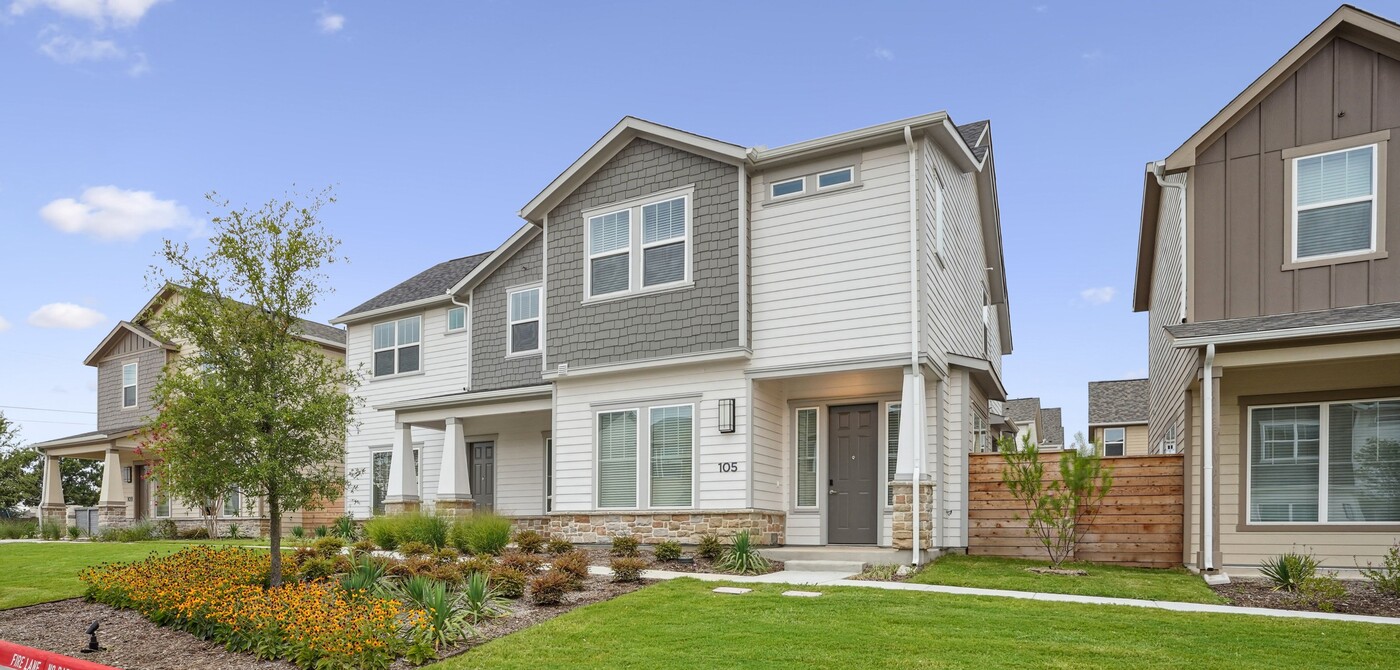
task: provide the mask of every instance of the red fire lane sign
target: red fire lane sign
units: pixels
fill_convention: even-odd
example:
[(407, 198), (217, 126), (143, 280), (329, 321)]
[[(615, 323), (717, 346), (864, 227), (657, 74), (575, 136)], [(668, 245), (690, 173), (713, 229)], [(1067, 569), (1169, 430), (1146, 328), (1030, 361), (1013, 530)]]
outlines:
[(0, 640), (0, 670), (120, 670), (108, 666), (69, 657)]

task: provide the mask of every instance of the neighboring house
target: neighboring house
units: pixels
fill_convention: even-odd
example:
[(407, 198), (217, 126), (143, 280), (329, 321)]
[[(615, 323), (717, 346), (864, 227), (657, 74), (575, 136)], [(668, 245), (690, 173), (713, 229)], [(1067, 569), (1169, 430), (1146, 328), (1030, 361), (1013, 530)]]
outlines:
[(1400, 127), (1400, 33), (1398, 24), (1345, 5), (1295, 46), (1166, 159), (1147, 165), (1134, 308), (1150, 311), (1150, 443), (1185, 453), (1187, 534), (1184, 561), (1193, 569), (1250, 573), (1266, 558), (1290, 551), (1312, 551), (1327, 569), (1347, 571), (1375, 560), (1400, 536), (1400, 445), (1400, 253), (1389, 253), (1400, 238), (1400, 176), (1387, 143)]
[[(144, 520), (172, 520), (180, 527), (202, 527), (206, 518), (202, 506), (189, 507), (160, 494), (158, 482), (148, 477), (147, 462), (137, 451), (144, 422), (155, 412), (151, 395), (163, 368), (182, 354), (180, 344), (163, 339), (154, 328), (163, 310), (179, 298), (180, 287), (168, 284), (140, 309), (132, 321), (120, 321), (87, 357), (83, 363), (98, 369), (96, 430), (33, 445), (44, 454), (41, 512), (46, 519), (62, 519), (68, 514), (59, 477), (61, 458), (105, 461), (97, 511), (101, 528), (117, 527)], [(268, 521), (261, 499), (248, 499), (235, 492), (225, 499), (208, 505), (221, 531), (236, 524), (246, 536), (267, 535)], [(328, 325), (302, 320), (300, 338), (320, 346), (327, 356), (343, 361), (345, 349), (345, 331)], [(284, 516), (283, 527), (327, 525), (343, 512), (343, 501), (329, 501), (319, 510), (297, 512)]]
[(1110, 457), (1147, 455), (1155, 451), (1149, 446), (1149, 383), (1147, 379), (1088, 382), (1088, 414), (1089, 442), (1097, 447), (1099, 455)]
[(1062, 450), (1064, 446), (1063, 439), (1063, 429), (1061, 421), (1061, 408), (1042, 408), (1040, 398), (1022, 398), (1009, 400), (1005, 403), (1006, 417), (1015, 428), (1014, 438), (1017, 445), (1022, 445), (1027, 437), (1042, 451)]
[(1042, 408), (1041, 413), (1041, 432), (1039, 445), (1042, 451), (1063, 450), (1065, 446), (1062, 419), (1062, 408), (1056, 407), (1054, 408)]
[(496, 251), (441, 264), (336, 319), (349, 327), (349, 362), (383, 364), (386, 374), (367, 378), (361, 431), (350, 442), (349, 466), (377, 473), (358, 480), (349, 507), (358, 516), (428, 506), (446, 512), (488, 506), (518, 523), (587, 543), (630, 532), (652, 541), (750, 529), (765, 543), (912, 546), (913, 473), (921, 475), (918, 535), (923, 547), (966, 547), (967, 454), (986, 449), (1005, 393), (1000, 381), (1001, 357), (1012, 349), (989, 123), (956, 126), (941, 112), (771, 149), (749, 148), (626, 117), (521, 210), (527, 225)]

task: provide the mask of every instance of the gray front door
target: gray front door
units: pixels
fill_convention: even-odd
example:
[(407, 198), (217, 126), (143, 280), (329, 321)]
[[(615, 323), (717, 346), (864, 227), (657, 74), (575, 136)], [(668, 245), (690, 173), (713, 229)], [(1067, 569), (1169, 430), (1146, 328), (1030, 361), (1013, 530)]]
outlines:
[(829, 487), (828, 504), (828, 542), (832, 544), (876, 544), (878, 540), (879, 508), (878, 501), (878, 405), (867, 404), (829, 407), (828, 460)]
[(472, 494), (475, 509), (494, 510), (494, 486), (495, 482), (494, 473), (494, 442), (475, 442), (468, 445), (468, 450), (471, 457), (471, 480)]

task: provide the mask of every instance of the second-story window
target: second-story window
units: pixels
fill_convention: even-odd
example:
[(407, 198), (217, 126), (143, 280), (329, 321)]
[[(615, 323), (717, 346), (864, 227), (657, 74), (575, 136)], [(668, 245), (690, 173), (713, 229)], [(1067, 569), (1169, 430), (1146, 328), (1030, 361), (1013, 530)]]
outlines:
[(602, 298), (668, 288), (686, 283), (690, 278), (692, 197), (688, 188), (684, 192), (652, 196), (617, 205), (612, 211), (603, 210), (586, 218), (586, 298)]
[(651, 287), (684, 281), (686, 277), (687, 236), (686, 213), (687, 198), (681, 197), (642, 206), (642, 287)]
[(631, 227), (629, 209), (590, 218), (588, 224), (588, 242), (590, 279), (588, 292), (590, 296), (599, 296), (628, 291), (630, 284), (630, 235)]
[(465, 330), (467, 317), (466, 312), (466, 308), (461, 306), (451, 307), (447, 312), (447, 332), (459, 332)]
[(1116, 428), (1105, 428), (1103, 437), (1104, 445), (1104, 456), (1125, 456), (1126, 431), (1125, 428), (1118, 427)]
[(373, 331), (373, 376), (378, 377), (419, 371), (420, 367), (421, 349), (421, 316), (414, 316), (393, 321), (376, 324)]
[(1376, 175), (1377, 145), (1371, 145), (1295, 158), (1293, 169), (1294, 180), (1293, 225), (1292, 245), (1294, 262), (1316, 260), (1376, 252)]
[(508, 355), (539, 352), (540, 348), (541, 313), (540, 306), (540, 287), (533, 287), (508, 292)]
[(129, 363), (122, 366), (122, 408), (132, 408), (137, 406), (138, 363)]

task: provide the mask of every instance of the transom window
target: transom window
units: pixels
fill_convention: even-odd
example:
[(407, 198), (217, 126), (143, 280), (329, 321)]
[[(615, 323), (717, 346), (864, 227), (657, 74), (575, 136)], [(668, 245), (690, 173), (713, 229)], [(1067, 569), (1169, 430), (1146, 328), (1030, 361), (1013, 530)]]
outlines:
[[(596, 419), (598, 474), (598, 507), (603, 508), (627, 508), (642, 507), (641, 500), (650, 508), (675, 508), (692, 507), (693, 501), (695, 435), (695, 404), (676, 404), (597, 412)], [(640, 431), (639, 420), (645, 416), (647, 429)]]
[(447, 310), (447, 332), (455, 332), (465, 330), (467, 317), (466, 308), (462, 306), (456, 306)]
[(421, 316), (414, 316), (393, 321), (376, 324), (373, 331), (373, 376), (378, 377), (413, 372), (420, 370)]
[(1113, 427), (1111, 428), (1105, 428), (1103, 434), (1104, 448), (1103, 446), (1104, 456), (1121, 456), (1125, 455), (1126, 436), (1126, 429), (1121, 427)]
[(1248, 468), (1249, 523), (1319, 523), (1340, 524), (1400, 522), (1400, 417), (1400, 399), (1331, 402), (1301, 405), (1250, 408)]
[(850, 167), (840, 169), (822, 173), (817, 176), (818, 190), (834, 187), (852, 182), (854, 170)]
[(508, 292), (509, 329), (508, 338), (508, 355), (539, 352), (541, 347), (540, 338), (541, 315), (540, 296), (540, 286)]
[(137, 407), (138, 363), (127, 363), (122, 366), (122, 408), (128, 408)]
[(771, 197), (776, 198), (798, 195), (802, 194), (805, 190), (805, 178), (799, 176), (799, 178), (776, 182), (771, 185)]
[(683, 284), (690, 279), (691, 196), (688, 190), (683, 194), (639, 200), (633, 205), (591, 216), (587, 220), (587, 294), (589, 298), (620, 295)]
[(1303, 261), (1369, 253), (1376, 250), (1376, 185), (1378, 145), (1372, 145), (1295, 158), (1293, 168), (1293, 261)]

